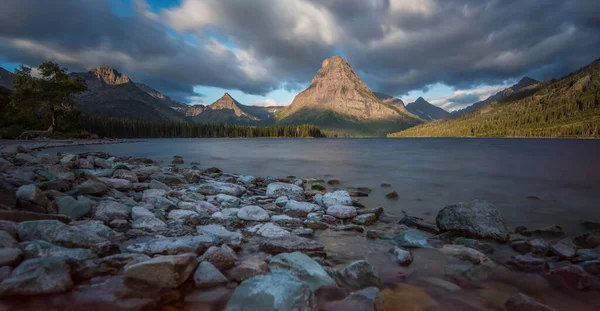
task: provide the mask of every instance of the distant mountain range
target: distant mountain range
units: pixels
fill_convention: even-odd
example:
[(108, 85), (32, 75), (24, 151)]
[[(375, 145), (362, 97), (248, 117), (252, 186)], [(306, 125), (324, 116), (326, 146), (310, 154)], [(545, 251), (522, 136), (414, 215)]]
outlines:
[(600, 137), (600, 59), (587, 66), (560, 79), (538, 83), (534, 80), (529, 78), (524, 79), (514, 86), (501, 92), (469, 113), (459, 117), (438, 122), (428, 123), (389, 135), (393, 137), (461, 137), (475, 136), (482, 137)]
[(409, 103), (406, 107), (407, 110), (421, 119), (427, 122), (437, 120), (441, 120), (450, 118), (451, 114), (447, 111), (426, 101), (423, 97), (419, 97), (415, 102)]

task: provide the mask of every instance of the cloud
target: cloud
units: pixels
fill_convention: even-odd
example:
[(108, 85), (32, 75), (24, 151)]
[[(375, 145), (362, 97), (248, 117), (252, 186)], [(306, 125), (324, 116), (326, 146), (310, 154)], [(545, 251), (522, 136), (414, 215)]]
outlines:
[(476, 88), (468, 90), (455, 90), (451, 96), (445, 96), (427, 100), (431, 103), (448, 111), (452, 111), (464, 108), (472, 104), (486, 99), (510, 86), (510, 85), (505, 83), (501, 85), (487, 86), (480, 86)]
[(270, 98), (266, 98), (268, 99), (260, 100), (256, 101), (248, 104), (248, 105), (255, 106), (267, 107), (272, 106), (287, 106), (292, 103), (290, 102), (278, 102), (274, 99)]
[[(194, 97), (193, 85), (201, 85), (240, 90), (249, 94), (264, 95), (275, 89), (298, 90), (309, 83), (325, 57), (342, 54), (373, 90), (398, 96), (438, 83), (460, 90), (471, 89), (480, 85), (498, 85), (507, 80), (529, 75), (537, 79), (554, 78), (575, 70), (597, 58), (600, 50), (600, 1), (533, 0), (529, 1), (495, 0), (273, 0), (238, 1), (230, 0), (184, 0), (166, 9), (151, 7), (142, 0), (131, 0), (131, 12), (121, 14), (107, 1), (63, 0), (59, 1), (4, 0), (0, 14), (0, 55), (9, 61), (34, 65), (52, 59), (73, 70), (83, 70), (100, 65), (111, 66), (176, 98)], [(455, 95), (453, 103), (458, 105), (476, 97), (472, 95)]]

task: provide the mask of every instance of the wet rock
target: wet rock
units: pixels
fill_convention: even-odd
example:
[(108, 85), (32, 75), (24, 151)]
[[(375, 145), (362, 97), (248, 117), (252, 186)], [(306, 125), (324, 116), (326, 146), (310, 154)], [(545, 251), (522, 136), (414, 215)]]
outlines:
[(197, 288), (214, 287), (223, 284), (227, 284), (228, 280), (214, 265), (207, 261), (202, 261), (198, 266), (194, 273), (193, 278), (195, 284)]
[(364, 288), (373, 286), (377, 287), (381, 286), (381, 281), (376, 274), (374, 269), (370, 263), (364, 260), (360, 260), (352, 263), (346, 267), (337, 271), (337, 277), (341, 284), (348, 288), (352, 290), (359, 290)]
[(508, 241), (508, 231), (504, 223), (504, 220), (499, 210), (489, 203), (481, 200), (475, 200), (468, 203), (459, 203), (446, 207), (439, 212), (436, 218), (436, 223), (441, 232), (453, 232), (471, 237), (484, 238), (488, 238), (503, 242)]
[(17, 248), (1, 248), (0, 251), (0, 266), (14, 266), (20, 263), (23, 258), (23, 253), (21, 249)]
[(334, 285), (335, 281), (318, 263), (308, 256), (299, 252), (292, 253), (285, 253), (274, 256), (269, 263), (269, 268), (271, 272), (281, 271), (285, 271), (293, 275), (303, 282), (309, 285), (311, 290), (315, 291), (322, 286), (330, 285)]
[(475, 249), (485, 254), (491, 254), (495, 252), (494, 246), (488, 243), (481, 242), (477, 240), (460, 237), (459, 237), (454, 240), (454, 244), (458, 244), (463, 245), (467, 247)]
[(313, 229), (307, 228), (296, 228), (298, 229), (293, 229), (291, 232), (292, 235), (300, 236), (301, 237), (310, 238), (314, 236), (314, 232)]
[(182, 157), (180, 156), (173, 156), (173, 158), (171, 164), (184, 164), (184, 161)]
[(325, 207), (329, 207), (337, 205), (347, 206), (351, 206), (352, 204), (352, 200), (349, 193), (347, 191), (341, 190), (337, 190), (339, 191), (330, 192), (323, 195), (322, 202)]
[(330, 227), (329, 226), (328, 224), (318, 220), (310, 219), (308, 219), (304, 221), (304, 224), (307, 228), (315, 230), (324, 230)]
[(520, 293), (514, 296), (513, 296), (506, 301), (505, 305), (506, 311), (554, 311), (555, 309), (536, 301), (532, 298), (524, 294)]
[(76, 199), (70, 196), (64, 196), (56, 199), (56, 203), (58, 207), (59, 214), (65, 215), (75, 220), (77, 220), (86, 215), (90, 213), (93, 205), (94, 205), (94, 201), (91, 200), (84, 196), (80, 196)]
[[(405, 216), (397, 223), (405, 225), (409, 227), (414, 227), (418, 229), (436, 234), (439, 234), (439, 230), (436, 225), (425, 222), (422, 219), (415, 217), (407, 215), (403, 215)], [(381, 214), (383, 211), (382, 209)]]
[(19, 153), (17, 154), (16, 154), (13, 161), (15, 165), (22, 165), (28, 163), (39, 163), (39, 159), (38, 159), (31, 155), (26, 153)]
[(263, 225), (260, 225), (260, 228), (255, 233), (259, 235), (266, 238), (278, 238), (288, 236), (290, 235), (290, 232), (282, 228), (275, 224), (271, 223), (267, 223)]
[(374, 224), (377, 220), (377, 216), (374, 214), (363, 214), (356, 216), (352, 221), (354, 224), (368, 226)]
[(5, 231), (0, 231), (0, 248), (18, 248), (19, 244), (13, 235)]
[(155, 173), (150, 176), (153, 179), (155, 179), (169, 186), (175, 186), (187, 184), (185, 177), (178, 174), (166, 173), (159, 172), (161, 173)]
[(87, 194), (96, 196), (100, 196), (108, 192), (109, 192), (109, 188), (103, 183), (98, 181), (92, 180), (88, 180), (78, 185), (73, 189), (77, 191), (77, 193), (82, 195)]
[(223, 194), (219, 194), (215, 197), (218, 203), (219, 201), (221, 208), (235, 208), (239, 207), (240, 203), (240, 199), (236, 197), (229, 195)]
[(224, 194), (238, 197), (242, 195), (242, 194), (246, 192), (246, 188), (242, 186), (236, 184), (219, 182), (210, 182), (208, 183), (204, 183), (197, 186), (197, 192), (198, 192), (204, 195), (211, 195)]
[(296, 236), (285, 237), (272, 239), (268, 239), (261, 241), (260, 246), (260, 250), (270, 254), (276, 255), (282, 253), (288, 253), (298, 251), (308, 255), (321, 255), (325, 254), (324, 250), (324, 246), (320, 243), (314, 240), (309, 239)]
[(333, 216), (329, 215), (323, 215), (320, 220), (325, 223), (328, 224), (333, 225), (337, 225), (340, 221), (339, 219)]
[(168, 225), (166, 223), (152, 215), (153, 216), (145, 216), (137, 218), (132, 224), (132, 229), (137, 229), (146, 231), (151, 232), (155, 232), (168, 229)]
[(391, 199), (397, 200), (399, 197), (398, 193), (395, 191), (391, 191), (393, 192), (390, 192), (386, 194), (386, 198)]
[(542, 238), (552, 238), (561, 237), (565, 235), (564, 230), (561, 225), (553, 225), (551, 226), (529, 230), (528, 229), (522, 230), (519, 231), (519, 233), (526, 236)]
[(176, 210), (171, 210), (167, 215), (167, 219), (181, 222), (190, 219), (200, 216), (197, 212), (188, 210), (184, 210), (174, 209)]
[(573, 242), (578, 246), (582, 248), (589, 248), (587, 249), (595, 248), (599, 246), (600, 246), (600, 234), (598, 235), (587, 233), (581, 235), (574, 238), (573, 237)]
[(550, 275), (556, 279), (560, 280), (563, 285), (569, 288), (580, 290), (588, 288), (592, 286), (592, 281), (590, 277), (587, 273), (582, 267), (574, 265), (570, 265), (565, 267), (560, 268), (550, 271)]
[(111, 178), (99, 178), (99, 180), (105, 184), (110, 188), (112, 188), (121, 191), (128, 191), (133, 189), (134, 185), (131, 181), (123, 179)]
[(0, 285), (0, 296), (31, 295), (51, 294), (64, 292), (69, 290), (74, 286), (70, 274), (70, 269), (63, 259), (56, 257), (47, 257), (43, 258), (32, 259), (24, 261), (12, 271), (11, 276), (3, 281)]
[(285, 215), (275, 215), (271, 217), (271, 222), (281, 227), (289, 228), (290, 229), (303, 227), (303, 223), (301, 219), (295, 218)]
[(268, 184), (266, 194), (269, 198), (277, 198), (282, 196), (286, 196), (291, 200), (302, 201), (305, 197), (303, 188), (298, 186), (286, 183), (277, 182), (273, 182)]
[(16, 193), (16, 199), (32, 203), (43, 207), (44, 208), (50, 203), (42, 191), (34, 185), (27, 185), (19, 187)]
[(393, 242), (397, 245), (403, 247), (425, 248), (429, 248), (433, 247), (428, 241), (428, 236), (424, 233), (418, 230), (414, 229), (410, 229), (403, 232), (393, 237)]
[(148, 184), (148, 188), (151, 189), (157, 189), (167, 191), (167, 192), (172, 191), (171, 187), (157, 180), (153, 179)]
[(157, 257), (146, 261), (127, 266), (125, 269), (125, 276), (128, 278), (142, 281), (155, 286), (163, 288), (174, 288), (178, 287), (187, 280), (198, 264), (197, 257), (193, 254), (183, 254), (181, 255), (174, 255)]
[(28, 221), (19, 223), (18, 233), (21, 241), (26, 241), (41, 240), (65, 247), (88, 248), (95, 244), (103, 242), (106, 240), (93, 233), (85, 231), (77, 227), (70, 226), (55, 220), (40, 220), (38, 221)]
[(202, 260), (207, 261), (211, 263), (220, 270), (226, 270), (234, 266), (237, 260), (237, 256), (232, 249), (225, 245), (221, 245), (220, 247), (215, 246), (211, 246), (202, 256)]
[(189, 253), (203, 254), (209, 247), (214, 245), (215, 241), (213, 237), (205, 235), (201, 235), (199, 236), (186, 236), (174, 238), (158, 238), (143, 242), (134, 243), (126, 247), (128, 252), (145, 254), (149, 256), (160, 255), (169, 255)]
[(321, 210), (321, 207), (315, 204), (310, 203), (306, 202), (300, 202), (293, 200), (288, 200), (285, 206), (284, 211), (287, 215), (294, 217), (306, 217), (309, 213), (314, 212)]
[(326, 210), (327, 215), (333, 216), (339, 219), (348, 219), (356, 217), (357, 215), (356, 209), (352, 206), (335, 205), (331, 205), (327, 208), (327, 212)]
[(114, 201), (102, 201), (95, 207), (93, 213), (94, 219), (102, 221), (106, 224), (108, 224), (112, 221), (118, 219), (126, 220), (129, 218), (131, 211), (131, 207), (122, 204)]
[(52, 180), (45, 182), (41, 183), (38, 185), (40, 189), (45, 191), (48, 190), (53, 190), (61, 192), (65, 192), (71, 189), (71, 186), (67, 181), (63, 180)]
[(12, 267), (8, 266), (3, 266), (1, 267), (0, 268), (0, 283), (9, 277), (11, 277), (10, 276), (12, 272)]
[(594, 260), (600, 259), (600, 247), (598, 247), (594, 249), (577, 249), (575, 258), (573, 258), (573, 262), (578, 262)]
[(352, 311), (372, 311), (383, 310), (383, 296), (377, 287), (369, 287), (353, 293), (344, 299), (327, 303), (323, 305), (322, 310), (327, 311), (354, 310)]
[(398, 247), (396, 247), (390, 250), (390, 251), (395, 257), (396, 255), (396, 260), (400, 265), (405, 266), (409, 265), (412, 263), (413, 259), (411, 252)]
[(575, 248), (571, 239), (567, 238), (562, 240), (561, 240), (554, 244), (550, 247), (551, 252), (556, 255), (561, 259), (570, 259), (574, 257), (576, 253), (576, 252)]
[(238, 265), (232, 269), (229, 273), (229, 278), (237, 282), (241, 282), (252, 277), (269, 273), (269, 268), (265, 260), (258, 256), (255, 256), (245, 259)]
[(582, 226), (589, 230), (600, 230), (600, 221), (582, 221)]
[(255, 183), (256, 179), (256, 177), (248, 175), (249, 176), (240, 176), (237, 180), (237, 182), (241, 183), (245, 185), (249, 185)]
[(364, 231), (364, 227), (357, 225), (350, 224), (346, 225), (340, 225), (329, 227), (331, 230), (338, 231), (347, 231), (363, 233)]
[(461, 245), (445, 245), (438, 250), (444, 254), (449, 255), (461, 258), (464, 258), (474, 264), (487, 266), (490, 267), (495, 267), (494, 262), (486, 256), (480, 252), (474, 249)]
[(289, 200), (287, 196), (281, 196), (277, 198), (274, 203), (275, 203), (276, 206), (282, 208), (287, 204)]
[(546, 270), (547, 265), (544, 259), (534, 257), (530, 255), (523, 255), (519, 256), (514, 256), (506, 262), (507, 266), (519, 270), (527, 272), (538, 272)]
[(42, 257), (60, 257), (66, 260), (80, 261), (88, 259), (96, 258), (96, 255), (88, 249), (80, 248), (68, 248), (55, 245), (45, 241), (36, 240), (22, 243), (22, 248), (26, 259), (30, 259)]
[(245, 206), (240, 209), (237, 214), (237, 217), (242, 220), (255, 221), (269, 221), (270, 219), (268, 212), (263, 209), (259, 206), (253, 205), (249, 205), (251, 206)]
[(235, 249), (241, 247), (243, 237), (241, 233), (237, 231), (230, 231), (221, 225), (217, 224), (210, 224), (196, 227), (197, 232), (203, 235), (207, 235), (213, 237), (217, 244), (226, 244)]
[(229, 301), (225, 309), (226, 311), (249, 310), (273, 311), (280, 310), (316, 310), (316, 300), (308, 285), (307, 285), (288, 273), (284, 272), (276, 272), (269, 274), (256, 276), (241, 283), (236, 289)]

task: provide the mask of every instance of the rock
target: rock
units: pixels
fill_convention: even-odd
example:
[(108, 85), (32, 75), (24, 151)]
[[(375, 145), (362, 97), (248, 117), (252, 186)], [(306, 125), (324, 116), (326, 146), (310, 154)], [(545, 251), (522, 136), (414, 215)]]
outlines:
[(272, 311), (285, 310), (316, 310), (316, 300), (308, 285), (307, 285), (288, 273), (282, 272), (277, 272), (269, 274), (256, 276), (243, 282), (236, 288), (225, 309), (227, 311), (250, 310)]
[(367, 214), (362, 214), (357, 216), (353, 219), (352, 220), (353, 223), (358, 225), (369, 226), (373, 224), (377, 221), (377, 217), (375, 214), (369, 213)]
[(558, 255), (560, 259), (570, 259), (574, 257), (576, 253), (576, 252), (575, 248), (571, 239), (567, 238), (562, 240), (561, 240), (551, 246), (550, 249), (552, 253)]
[(241, 282), (247, 279), (251, 278), (255, 276), (269, 273), (269, 268), (266, 262), (261, 258), (254, 256), (244, 260), (230, 271), (229, 276), (231, 279), (237, 282)]
[(394, 237), (393, 238), (393, 242), (397, 245), (403, 247), (426, 248), (431, 248), (432, 246), (428, 241), (428, 236), (424, 233), (418, 230), (414, 229), (409, 229), (409, 230), (402, 232)]
[(332, 230), (337, 231), (352, 231), (362, 233), (364, 232), (364, 227), (356, 225), (350, 224), (346, 225), (341, 225), (330, 227), (328, 227)]
[(537, 272), (546, 270), (547, 265), (544, 259), (537, 258), (530, 255), (522, 255), (520, 256), (514, 256), (506, 262), (507, 266), (511, 267), (515, 269), (527, 272)]
[(249, 206), (245, 206), (240, 209), (237, 214), (237, 217), (242, 220), (255, 221), (269, 221), (270, 219), (269, 213), (260, 207), (260, 206), (251, 205)]
[(143, 206), (136, 206), (131, 209), (131, 217), (134, 221), (142, 217), (155, 217), (154, 213), (150, 212), (148, 209)]
[(241, 247), (243, 237), (241, 233), (237, 231), (230, 231), (221, 225), (215, 224), (210, 224), (196, 227), (197, 232), (203, 235), (207, 235), (212, 236), (215, 240), (217, 244), (226, 244), (235, 249)]
[(237, 180), (238, 182), (243, 184), (245, 185), (249, 185), (255, 183), (256, 177), (247, 175), (249, 176), (240, 176)]
[(306, 217), (309, 213), (314, 212), (321, 210), (321, 207), (315, 204), (310, 203), (306, 202), (300, 202), (293, 200), (288, 200), (285, 206), (284, 211), (287, 215), (294, 217)]
[(508, 299), (505, 303), (505, 307), (507, 311), (555, 311), (555, 309), (543, 304), (536, 301), (532, 298), (522, 293), (518, 293), (518, 294)]
[(184, 164), (184, 161), (182, 157), (180, 156), (173, 156), (173, 158), (171, 164)]
[(390, 252), (396, 256), (397, 261), (399, 265), (405, 266), (409, 265), (412, 263), (413, 259), (411, 252), (398, 247), (394, 247)]
[(454, 239), (454, 243), (457, 244), (463, 245), (470, 248), (475, 249), (485, 254), (490, 254), (494, 253), (495, 249), (494, 246), (488, 243), (481, 242), (477, 240), (473, 239), (470, 239), (462, 237), (457, 237), (459, 238)]
[(93, 201), (84, 196), (80, 196), (76, 199), (70, 196), (64, 196), (56, 199), (56, 203), (58, 207), (59, 214), (65, 215), (75, 220), (77, 220), (86, 215), (90, 213), (93, 205), (95, 205)]
[(214, 266), (220, 270), (226, 270), (234, 266), (237, 260), (237, 256), (232, 249), (225, 245), (221, 245), (220, 247), (215, 246), (211, 246), (202, 256), (202, 260), (207, 261), (214, 265)]
[(128, 180), (123, 179), (111, 178), (100, 178), (98, 179), (109, 187), (120, 191), (125, 191), (132, 190), (135, 184)]
[(95, 244), (104, 242), (106, 240), (93, 233), (85, 231), (77, 227), (67, 225), (61, 222), (54, 220), (40, 220), (38, 221), (28, 221), (19, 223), (19, 227), (18, 231), (20, 240), (25, 241), (41, 240), (65, 247), (88, 248)]
[(240, 203), (240, 199), (236, 197), (229, 195), (223, 194), (219, 194), (215, 197), (218, 203), (219, 201), (221, 208), (235, 208), (239, 207)]
[(108, 241), (105, 242), (96, 244), (91, 247), (90, 250), (94, 254), (99, 257), (105, 257), (113, 255), (118, 254), (121, 252), (119, 245), (115, 243)]
[(325, 271), (321, 265), (305, 254), (298, 252), (292, 253), (285, 253), (274, 256), (269, 263), (269, 268), (271, 272), (284, 271), (293, 275), (303, 282), (306, 283), (313, 292), (320, 288), (321, 286), (330, 285), (335, 285), (336, 283), (334, 279)]
[(25, 258), (28, 259), (43, 257), (61, 257), (66, 260), (81, 261), (88, 259), (96, 258), (96, 255), (88, 249), (80, 248), (68, 248), (55, 245), (45, 241), (36, 240), (22, 243), (22, 249), (23, 249)]
[(596, 259), (597, 260), (592, 260), (581, 262), (579, 265), (587, 272), (594, 275), (600, 275), (600, 260)]
[(340, 221), (340, 220), (333, 216), (329, 215), (323, 215), (320, 220), (325, 223), (332, 225), (337, 225)]
[(582, 267), (574, 265), (570, 265), (550, 271), (550, 275), (555, 278), (561, 281), (561, 283), (567, 287), (572, 289), (583, 290), (588, 288), (592, 286), (592, 281), (590, 277), (587, 273)]
[(0, 266), (14, 266), (20, 263), (23, 257), (23, 252), (18, 248), (1, 248), (0, 251)]
[(290, 232), (272, 223), (267, 223), (263, 225), (255, 233), (259, 235), (266, 238), (278, 238), (288, 236), (290, 236)]
[(61, 192), (65, 192), (71, 189), (71, 186), (67, 181), (63, 180), (53, 180), (49, 181), (38, 184), (38, 187), (42, 190), (46, 191), (47, 190), (55, 190)]
[(346, 267), (337, 271), (338, 278), (342, 284), (352, 290), (359, 290), (368, 287), (373, 286), (377, 287), (381, 286), (381, 281), (376, 274), (374, 269), (370, 263), (364, 260), (360, 260), (352, 263)]
[(170, 211), (167, 216), (167, 219), (177, 221), (183, 221), (194, 218), (199, 216), (199, 214), (198, 213), (194, 211), (184, 210), (175, 209)]
[(7, 233), (16, 239), (18, 235), (18, 225), (16, 222), (4, 220), (0, 220), (0, 231), (3, 231)]
[(588, 230), (600, 230), (600, 221), (591, 221), (587, 220), (589, 221), (582, 221), (582, 225)]
[(142, 201), (150, 203), (152, 200), (158, 197), (165, 197), (167, 192), (163, 189), (148, 189), (143, 192)]
[(153, 179), (149, 182), (148, 187), (151, 189), (157, 189), (167, 191), (167, 192), (172, 191), (171, 187), (157, 180)]
[(32, 212), (23, 211), (19, 210), (0, 210), (0, 221), (21, 222), (27, 221), (42, 220), (57, 220), (64, 223), (69, 223), (72, 219), (68, 217), (63, 215), (51, 214), (44, 214)]
[(496, 266), (493, 261), (486, 256), (480, 252), (474, 249), (467, 247), (463, 245), (445, 245), (438, 250), (444, 254), (449, 255), (461, 258), (464, 258), (474, 264), (487, 266), (492, 268)]
[(274, 202), (277, 207), (285, 207), (287, 204), (289, 200), (287, 196), (280, 196)]
[(12, 267), (8, 266), (2, 266), (4, 267), (0, 267), (0, 283), (9, 277), (11, 277), (10, 276), (12, 272)]
[(94, 219), (102, 221), (106, 224), (108, 224), (112, 221), (118, 219), (126, 220), (129, 218), (131, 211), (131, 207), (122, 204), (114, 201), (101, 201), (94, 209)]
[(31, 155), (26, 153), (19, 153), (15, 155), (14, 160), (14, 164), (17, 165), (22, 165), (26, 163), (39, 163), (39, 159), (38, 159)]
[(330, 302), (323, 306), (323, 311), (345, 310), (362, 311), (372, 311), (383, 310), (383, 296), (380, 292), (378, 288), (374, 287), (369, 287), (353, 293), (347, 297), (342, 300)]
[(341, 184), (341, 181), (337, 179), (332, 179), (327, 182), (330, 185), (337, 185)]
[(433, 277), (428, 277), (423, 279), (425, 282), (436, 287), (443, 289), (447, 291), (452, 292), (460, 291), (461, 289), (459, 286), (453, 283), (439, 278)]
[(153, 216), (146, 216), (140, 217), (135, 220), (132, 225), (132, 229), (137, 229), (146, 231), (151, 232), (155, 232), (169, 229), (166, 223), (152, 215)]
[(338, 191), (326, 193), (322, 198), (322, 202), (325, 207), (336, 206), (334, 205), (351, 206), (352, 204), (352, 200), (348, 192), (343, 190), (338, 190)]
[(485, 201), (475, 200), (468, 203), (459, 203), (446, 207), (439, 212), (436, 218), (436, 223), (441, 232), (452, 232), (478, 238), (488, 238), (503, 242), (508, 241), (508, 231), (504, 223), (504, 220), (500, 212), (492, 205)]
[(391, 191), (393, 192), (390, 192), (386, 194), (386, 198), (390, 199), (397, 200), (399, 197), (398, 193), (395, 191)]
[(331, 205), (327, 208), (327, 212), (326, 210), (327, 215), (333, 216), (339, 219), (348, 219), (353, 218), (357, 216), (356, 208), (355, 208), (351, 206), (335, 205)]
[(275, 215), (271, 217), (271, 222), (281, 227), (284, 227), (290, 229), (299, 228), (303, 227), (303, 223), (301, 219), (295, 218), (285, 215)]
[(102, 222), (97, 220), (90, 220), (83, 223), (77, 225), (78, 228), (89, 233), (95, 234), (102, 238), (107, 239), (113, 239), (122, 236), (122, 234), (117, 232), (113, 230)]
[(211, 195), (224, 194), (238, 197), (242, 195), (242, 194), (246, 192), (246, 188), (242, 186), (236, 184), (220, 182), (211, 182), (207, 183), (204, 183), (197, 186), (197, 192), (198, 192), (204, 195)]
[(178, 174), (166, 173), (159, 172), (161, 173), (155, 173), (150, 176), (153, 179), (155, 179), (169, 186), (175, 186), (187, 184), (185, 177)]
[(184, 254), (180, 255), (174, 255), (157, 257), (146, 261), (127, 266), (125, 269), (125, 276), (130, 279), (139, 280), (161, 288), (174, 288), (178, 287), (187, 280), (198, 264), (197, 257), (193, 254)]
[(214, 265), (207, 261), (202, 261), (198, 266), (194, 273), (193, 278), (195, 284), (197, 288), (214, 287), (223, 284), (227, 284), (228, 280)]
[(599, 235), (589, 234), (591, 233), (586, 233), (581, 235), (574, 238), (573, 237), (573, 242), (578, 246), (582, 248), (595, 248), (599, 246), (600, 246), (600, 233)]
[(69, 291), (74, 286), (70, 274), (70, 269), (63, 259), (56, 257), (47, 257), (43, 258), (32, 259), (24, 261), (14, 269), (10, 277), (4, 280), (0, 285), (0, 296), (5, 297), (10, 296), (52, 294)]
[(42, 191), (34, 185), (27, 185), (19, 187), (16, 193), (16, 199), (32, 203), (43, 207), (44, 208), (50, 203)]
[(3, 248), (18, 248), (19, 244), (13, 235), (5, 231), (0, 231), (0, 249)]
[(88, 180), (78, 185), (73, 189), (77, 191), (77, 193), (82, 195), (87, 194), (96, 196), (100, 196), (108, 192), (109, 192), (109, 188), (103, 183), (98, 181), (92, 180)]
[(127, 251), (133, 253), (141, 253), (149, 256), (160, 255), (171, 255), (187, 253), (193, 253), (200, 254), (204, 253), (207, 249), (215, 244), (215, 241), (213, 237), (205, 235), (198, 236), (186, 236), (174, 238), (158, 238), (143, 242), (137, 242), (126, 247)]
[(308, 255), (319, 255), (324, 254), (324, 246), (320, 243), (314, 240), (309, 239), (296, 236), (289, 236), (280, 238), (268, 239), (261, 241), (260, 246), (260, 250), (265, 252), (271, 254), (275, 255), (281, 253), (288, 253), (298, 251)]
[(600, 247), (598, 247), (594, 249), (579, 249), (576, 251), (576, 255), (574, 259), (573, 258), (573, 262), (578, 262), (594, 260), (600, 259)]
[(273, 182), (268, 184), (266, 192), (267, 197), (275, 199), (279, 197), (284, 196), (291, 200), (302, 201), (305, 197), (303, 188), (298, 186), (286, 183), (277, 182)]
[(561, 237), (565, 235), (564, 230), (561, 226), (557, 225), (553, 225), (551, 226), (530, 230), (524, 229), (526, 230), (521, 230), (517, 233), (519, 233), (526, 236), (542, 238), (552, 238)]

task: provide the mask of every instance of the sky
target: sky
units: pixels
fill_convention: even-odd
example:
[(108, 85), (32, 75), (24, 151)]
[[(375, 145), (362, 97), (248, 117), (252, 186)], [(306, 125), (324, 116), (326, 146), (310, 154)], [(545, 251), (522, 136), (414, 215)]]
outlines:
[(20, 64), (36, 66), (45, 61), (53, 61), (72, 71), (84, 71), (99, 66), (110, 66), (131, 77), (134, 81), (145, 83), (173, 98), (189, 104), (210, 104), (227, 92), (243, 104), (260, 105), (286, 105), (291, 103), (295, 95), (308, 86), (324, 59), (334, 55), (343, 56), (372, 90), (399, 97), (407, 103), (423, 97), (432, 103), (448, 110), (455, 110), (483, 99), (515, 83), (524, 76), (545, 80), (560, 77), (600, 58), (600, 1), (578, 0), (255, 0), (74, 0), (49, 1), (29, 0), (3, 0), (0, 12), (0, 66), (12, 70)]

